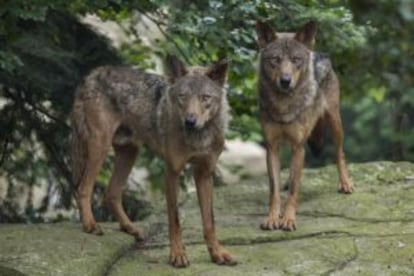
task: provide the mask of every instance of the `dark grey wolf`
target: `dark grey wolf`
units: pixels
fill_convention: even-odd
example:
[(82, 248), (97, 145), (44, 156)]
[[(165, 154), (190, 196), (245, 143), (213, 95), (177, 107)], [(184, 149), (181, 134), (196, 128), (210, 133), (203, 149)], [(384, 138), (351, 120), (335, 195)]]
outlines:
[(233, 265), (237, 262), (220, 244), (215, 233), (212, 202), (213, 174), (217, 160), (224, 146), (224, 134), (229, 118), (229, 108), (223, 88), (228, 63), (224, 59), (209, 67), (186, 67), (180, 60), (170, 55), (165, 61), (170, 73), (169, 79), (158, 75), (145, 73), (126, 67), (101, 67), (92, 71), (76, 92), (72, 116), (73, 136), (72, 151), (73, 179), (76, 189), (76, 198), (84, 231), (88, 233), (102, 234), (102, 230), (96, 222), (91, 210), (91, 198), (95, 179), (107, 153), (112, 146), (115, 152), (115, 164), (113, 174), (106, 195), (106, 199), (122, 230), (134, 236), (138, 241), (143, 239), (143, 232), (130, 221), (122, 206), (122, 189), (132, 168), (140, 147), (144, 144), (165, 160), (165, 178), (170, 244), (170, 261), (173, 266), (180, 267), (188, 266), (189, 262), (182, 242), (176, 196), (180, 174), (187, 162), (192, 164), (202, 218), (205, 241), (213, 262), (220, 264)]
[[(305, 145), (307, 141), (317, 150), (321, 145), (321, 134), (324, 128), (329, 125), (332, 131), (336, 155), (336, 162), (339, 175), (339, 192), (347, 194), (352, 193), (353, 189), (349, 176), (343, 151), (343, 131), (339, 107), (339, 97), (340, 91), (337, 77), (328, 58), (312, 51), (316, 32), (316, 23), (312, 21), (305, 25), (297, 33), (276, 33), (268, 23), (258, 21), (256, 25), (260, 55), (258, 90), (259, 98), (259, 117), (266, 146), (270, 193), (269, 208), (268, 216), (260, 227), (266, 230), (281, 229), (291, 231), (296, 229), (296, 216), (298, 188), (303, 166), (305, 153)], [(289, 181), (289, 190), (283, 214), (281, 210), (280, 187), (280, 164), (278, 156), (281, 143), (285, 141), (289, 143), (292, 153)]]

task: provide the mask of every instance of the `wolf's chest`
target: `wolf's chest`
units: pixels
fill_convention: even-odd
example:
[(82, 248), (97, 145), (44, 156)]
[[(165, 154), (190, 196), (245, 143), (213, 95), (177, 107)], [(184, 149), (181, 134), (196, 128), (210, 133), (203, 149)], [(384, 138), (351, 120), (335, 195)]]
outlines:
[(260, 106), (260, 110), (262, 118), (271, 122), (282, 124), (291, 124), (300, 121), (306, 120), (310, 117), (318, 117), (320, 113), (323, 106), (323, 98), (320, 92), (316, 89), (312, 89), (304, 91), (297, 96), (289, 98), (272, 97), (272, 98), (266, 101), (262, 101)]
[(197, 156), (207, 155), (213, 151), (217, 147), (218, 141), (223, 136), (213, 130), (208, 131), (204, 131), (197, 133), (188, 134), (180, 141), (182, 145), (186, 148), (190, 155)]

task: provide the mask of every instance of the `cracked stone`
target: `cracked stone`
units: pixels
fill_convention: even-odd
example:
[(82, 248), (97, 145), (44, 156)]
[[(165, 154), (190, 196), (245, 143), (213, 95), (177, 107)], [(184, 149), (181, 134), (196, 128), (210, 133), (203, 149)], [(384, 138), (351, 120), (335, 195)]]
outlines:
[[(30, 275), (212, 275), (330, 275), (414, 275), (414, 182), (410, 180), (414, 173), (414, 163), (373, 162), (365, 164), (350, 164), (349, 169), (357, 191), (353, 194), (346, 196), (336, 193), (337, 175), (335, 165), (319, 169), (308, 169), (304, 171), (301, 185), (297, 220), (298, 228), (295, 232), (273, 231), (261, 231), (258, 226), (267, 213), (268, 188), (266, 175), (242, 180), (235, 184), (215, 188), (214, 200), (217, 234), (224, 247), (238, 258), (239, 264), (234, 267), (217, 266), (211, 262), (203, 239), (200, 213), (195, 193), (188, 194), (180, 207), (183, 239), (191, 264), (187, 269), (174, 269), (168, 263), (168, 230), (164, 201), (159, 201), (158, 212), (140, 224), (149, 235), (145, 243), (135, 244), (132, 238), (118, 231), (116, 223), (103, 224), (106, 235), (98, 237), (82, 233), (78, 224), (65, 223), (42, 225), (0, 225), (0, 274), (7, 269)], [(283, 179), (288, 178), (286, 169), (282, 174)]]

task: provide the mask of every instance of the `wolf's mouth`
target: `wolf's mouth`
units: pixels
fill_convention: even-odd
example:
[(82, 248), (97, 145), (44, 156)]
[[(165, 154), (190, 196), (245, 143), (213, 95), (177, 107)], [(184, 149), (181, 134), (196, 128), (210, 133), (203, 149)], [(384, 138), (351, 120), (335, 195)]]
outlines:
[(185, 122), (184, 125), (184, 129), (185, 127), (186, 132), (193, 133), (198, 131), (202, 129), (204, 127), (199, 125), (198, 124)]
[(189, 135), (199, 135), (200, 132), (200, 134), (204, 132), (202, 132), (202, 127), (198, 127), (190, 128), (185, 127), (185, 132)]
[(185, 123), (185, 127), (186, 129), (191, 131), (192, 130), (196, 129), (196, 121), (194, 121), (186, 120)]
[(288, 96), (292, 95), (293, 89), (290, 87), (288, 87), (286, 88), (279, 85), (277, 85), (277, 89), (278, 93), (284, 95)]

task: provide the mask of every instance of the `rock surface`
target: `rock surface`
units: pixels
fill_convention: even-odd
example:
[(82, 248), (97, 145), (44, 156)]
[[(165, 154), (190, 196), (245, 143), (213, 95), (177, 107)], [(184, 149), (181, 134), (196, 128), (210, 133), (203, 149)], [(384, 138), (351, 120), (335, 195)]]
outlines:
[[(268, 189), (266, 176), (245, 179), (235, 184), (215, 188), (214, 206), (217, 232), (222, 244), (237, 257), (239, 264), (233, 267), (223, 267), (211, 263), (202, 238), (201, 220), (195, 194), (190, 194), (183, 199), (180, 210), (184, 241), (191, 264), (187, 269), (176, 269), (168, 266), (168, 231), (165, 212), (159, 211), (145, 221), (139, 223), (147, 232), (148, 238), (144, 243), (135, 244), (132, 238), (118, 231), (115, 223), (103, 223), (104, 236), (93, 236), (81, 232), (78, 224), (67, 223), (32, 225), (0, 225), (0, 275), (179, 275), (376, 275), (414, 275), (414, 163), (377, 162), (373, 163), (349, 165), (349, 169), (355, 185), (355, 192), (351, 195), (336, 194), (337, 182), (336, 167), (330, 166), (320, 169), (306, 169), (300, 190), (299, 208), (297, 220), (298, 228), (295, 232), (263, 231), (258, 228), (267, 210)], [(165, 205), (161, 200), (158, 210), (163, 210)], [(282, 178), (287, 177), (285, 170)]]

